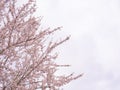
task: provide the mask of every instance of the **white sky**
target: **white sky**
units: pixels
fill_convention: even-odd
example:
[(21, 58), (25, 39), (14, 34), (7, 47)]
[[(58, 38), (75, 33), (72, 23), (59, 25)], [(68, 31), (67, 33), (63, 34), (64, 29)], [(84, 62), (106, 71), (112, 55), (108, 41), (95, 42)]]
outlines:
[[(84, 73), (83, 77), (66, 85), (64, 90), (120, 90), (120, 70), (119, 72), (120, 66), (120, 1), (118, 0), (37, 0), (38, 10), (36, 15), (43, 16), (44, 16), (43, 22), (46, 26), (48, 25), (52, 27), (53, 28), (59, 26), (63, 26), (62, 32), (64, 32), (59, 36), (70, 35), (71, 35), (71, 39), (63, 45), (61, 46), (59, 50), (60, 54), (59, 58), (61, 63), (67, 63), (72, 65), (72, 67), (70, 67), (70, 72), (76, 72), (76, 74), (80, 73)], [(68, 73), (67, 71), (64, 72)]]

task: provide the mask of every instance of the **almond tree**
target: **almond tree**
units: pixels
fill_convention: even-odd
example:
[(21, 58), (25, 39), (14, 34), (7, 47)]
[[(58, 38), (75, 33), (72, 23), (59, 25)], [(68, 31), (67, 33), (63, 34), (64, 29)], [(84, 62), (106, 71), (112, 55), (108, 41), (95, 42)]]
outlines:
[(20, 0), (0, 0), (0, 90), (38, 90), (36, 89), (43, 90), (59, 90), (61, 86), (65, 85), (71, 81), (76, 79), (82, 76), (81, 74), (77, 76), (73, 76), (73, 74), (71, 74), (67, 76), (56, 76), (55, 74), (57, 70), (58, 67), (67, 67), (70, 65), (58, 65), (55, 61), (57, 57), (57, 54), (52, 51), (58, 46), (65, 42), (69, 39), (69, 37), (65, 37), (64, 39), (57, 41), (50, 39), (53, 35), (53, 34), (59, 30), (60, 30), (60, 26), (54, 29), (53, 30), (49, 28), (45, 29), (41, 29), (41, 18), (36, 17), (32, 14), (36, 11), (35, 5), (35, 1), (34, 0), (30, 0), (25, 4), (21, 6), (18, 7), (17, 2), (20, 2)]

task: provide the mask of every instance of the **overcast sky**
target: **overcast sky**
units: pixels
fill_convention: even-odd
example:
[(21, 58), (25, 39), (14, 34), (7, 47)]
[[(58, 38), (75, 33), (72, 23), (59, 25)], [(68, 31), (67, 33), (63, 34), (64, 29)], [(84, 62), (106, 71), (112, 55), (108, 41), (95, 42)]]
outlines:
[(73, 65), (68, 69), (66, 69), (66, 73), (71, 72), (76, 72), (76, 74), (83, 73), (85, 73), (83, 77), (77, 80), (76, 80), (65, 86), (64, 90), (120, 90), (120, 0), (37, 0), (38, 10), (36, 14), (40, 16), (44, 16), (43, 21), (43, 22), (47, 27), (47, 25), (53, 28), (59, 26), (63, 26), (62, 32), (60, 36), (69, 35), (71, 35), (71, 39), (60, 47), (59, 53), (60, 53), (59, 59), (61, 63), (65, 63)]

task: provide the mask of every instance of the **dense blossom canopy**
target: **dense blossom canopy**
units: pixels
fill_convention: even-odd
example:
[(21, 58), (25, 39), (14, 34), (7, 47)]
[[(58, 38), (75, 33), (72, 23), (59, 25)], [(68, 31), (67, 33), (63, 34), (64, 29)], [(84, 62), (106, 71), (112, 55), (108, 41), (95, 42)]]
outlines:
[(50, 28), (44, 29), (40, 29), (41, 23), (41, 18), (36, 17), (32, 16), (36, 9), (35, 8), (35, 2), (34, 0), (30, 0), (25, 4), (21, 5), (23, 6), (18, 7), (16, 3), (21, 1), (19, 0), (1, 0), (0, 3), (0, 90), (35, 90), (37, 89), (42, 90), (46, 90), (47, 88), (50, 90), (56, 90), (60, 89), (61, 86), (68, 83), (72, 80), (76, 79), (82, 75), (79, 75), (75, 77), (71, 74), (67, 76), (56, 76), (55, 73), (56, 72), (58, 67), (66, 67), (70, 65), (59, 65), (55, 63), (55, 59), (57, 58), (57, 54), (52, 52), (54, 48), (55, 48), (61, 44), (69, 39), (69, 37), (67, 37), (62, 40), (56, 42), (49, 38), (53, 35), (53, 34), (59, 30), (60, 30), (60, 27), (56, 28), (52, 30)]

